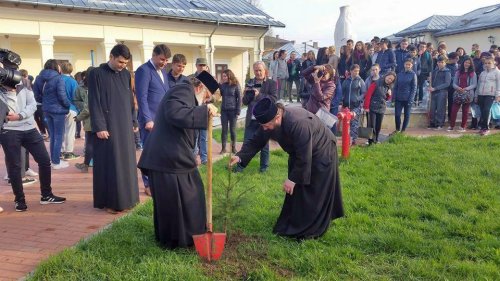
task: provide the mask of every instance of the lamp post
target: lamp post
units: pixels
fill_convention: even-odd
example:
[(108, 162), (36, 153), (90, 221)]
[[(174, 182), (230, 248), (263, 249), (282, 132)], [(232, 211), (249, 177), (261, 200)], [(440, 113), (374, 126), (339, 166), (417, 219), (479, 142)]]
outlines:
[(495, 44), (495, 37), (491, 35), (488, 37), (488, 39), (491, 44)]

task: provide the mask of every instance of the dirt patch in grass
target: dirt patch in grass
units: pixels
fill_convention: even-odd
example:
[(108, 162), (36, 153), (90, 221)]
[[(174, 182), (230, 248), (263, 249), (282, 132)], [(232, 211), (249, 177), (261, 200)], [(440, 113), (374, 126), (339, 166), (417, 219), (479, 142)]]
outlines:
[(263, 263), (274, 271), (277, 277), (285, 279), (291, 278), (294, 274), (289, 270), (277, 267), (268, 257), (267, 250), (267, 246), (268, 242), (260, 237), (253, 235), (248, 235), (244, 234), (239, 230), (228, 235), (222, 258), (219, 261), (211, 263), (206, 262), (201, 264), (206, 276), (210, 276), (216, 280), (250, 280), (253, 274), (261, 269)]

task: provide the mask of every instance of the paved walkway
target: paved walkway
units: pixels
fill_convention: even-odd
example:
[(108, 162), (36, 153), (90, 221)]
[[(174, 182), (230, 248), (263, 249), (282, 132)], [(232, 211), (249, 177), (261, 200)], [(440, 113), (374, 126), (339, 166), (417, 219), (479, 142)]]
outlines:
[[(112, 215), (102, 210), (94, 209), (92, 204), (92, 173), (83, 174), (73, 167), (74, 163), (84, 161), (81, 159), (70, 161), (71, 167), (53, 172), (53, 190), (56, 195), (67, 197), (68, 201), (64, 204), (58, 205), (39, 205), (40, 192), (38, 183), (25, 187), (28, 208), (27, 212), (18, 213), (14, 211), (12, 190), (5, 180), (0, 180), (0, 206), (4, 207), (4, 211), (0, 216), (0, 281), (15, 280), (21, 279), (36, 268), (40, 261), (66, 248), (74, 245), (80, 240), (101, 229), (123, 215)], [(407, 134), (416, 136), (445, 135), (454, 137), (462, 135), (455, 132), (437, 131), (422, 129), (410, 129)], [(213, 151), (214, 161), (221, 158), (219, 144), (214, 143)], [(83, 140), (77, 139), (75, 152), (81, 154), (83, 149)], [(2, 179), (6, 172), (4, 161), (0, 160), (0, 176)], [(142, 194), (143, 187), (140, 181), (141, 201), (147, 200), (146, 196)], [(36, 163), (31, 159), (32, 169), (37, 170)], [(492, 130), (492, 133), (499, 133), (500, 130)], [(0, 159), (4, 158), (0, 148)], [(271, 148), (276, 148), (277, 144), (273, 143)], [(362, 144), (366, 140), (361, 140), (357, 143)], [(476, 133), (478, 131), (471, 131), (467, 134)], [(386, 134), (391, 132), (382, 132)]]

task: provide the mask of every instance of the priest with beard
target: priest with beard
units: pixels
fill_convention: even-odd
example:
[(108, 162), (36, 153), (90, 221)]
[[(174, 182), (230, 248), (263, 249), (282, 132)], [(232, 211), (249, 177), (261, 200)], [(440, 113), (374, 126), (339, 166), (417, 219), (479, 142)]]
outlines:
[(188, 247), (194, 244), (191, 236), (206, 233), (206, 212), (204, 188), (193, 152), (195, 145), (195, 130), (208, 128), (208, 118), (217, 114), (217, 108), (211, 104), (198, 105), (196, 95), (208, 90), (212, 95), (219, 87), (217, 82), (207, 71), (202, 71), (196, 77), (192, 77), (190, 83), (183, 82), (170, 89), (160, 103), (154, 123), (155, 127), (151, 132), (144, 147), (138, 166), (149, 178), (154, 208), (154, 226), (156, 239), (162, 247), (172, 249), (180, 247)]
[(283, 189), (286, 193), (280, 216), (272, 231), (277, 235), (299, 239), (308, 239), (320, 237), (327, 231), (331, 220), (344, 216), (338, 165), (336, 138), (317, 116), (300, 107), (285, 107), (281, 104), (275, 104), (271, 99), (267, 98), (259, 101), (253, 109), (253, 115), (261, 125), (252, 138), (245, 142), (241, 150), (231, 158), (230, 166), (240, 163), (244, 168), (257, 152), (261, 150), (270, 139), (277, 141), (283, 149), (289, 155), (287, 179), (283, 183)]

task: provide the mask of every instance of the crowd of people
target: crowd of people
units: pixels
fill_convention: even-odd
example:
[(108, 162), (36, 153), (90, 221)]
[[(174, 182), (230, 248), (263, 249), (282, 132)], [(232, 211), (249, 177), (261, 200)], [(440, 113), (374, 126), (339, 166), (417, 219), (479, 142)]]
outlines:
[[(492, 119), (490, 112), (500, 101), (500, 54), (498, 45), (492, 45), (488, 51), (482, 52), (477, 44), (473, 44), (469, 55), (462, 46), (450, 52), (445, 42), (439, 42), (436, 50), (432, 43), (420, 42), (411, 44), (407, 39), (403, 39), (395, 46), (386, 38), (375, 37), (369, 42), (347, 40), (346, 45), (342, 46), (338, 56), (334, 46), (319, 48), (317, 58), (312, 50), (302, 54), (302, 58), (298, 60), (296, 51), (291, 53), (288, 60), (286, 50), (274, 51), (273, 59), (269, 64), (269, 77), (277, 83), (277, 98), (292, 101), (292, 84), (296, 86), (297, 100), (301, 100), (304, 107), (314, 113), (321, 107), (336, 115), (340, 108), (347, 107), (356, 114), (351, 123), (350, 133), (352, 144), (356, 144), (361, 117), (365, 113), (367, 121), (367, 127), (372, 128), (374, 137), (367, 142), (376, 144), (387, 105), (394, 106), (396, 132), (404, 132), (409, 124), (412, 107), (420, 105), (426, 100), (430, 100), (429, 111), (429, 129), (443, 130), (447, 121), (447, 130), (463, 132), (467, 129), (467, 119), (471, 110), (472, 120), (468, 128), (478, 130), (481, 135), (489, 134), (491, 120), (496, 128), (500, 128), (500, 120)], [(455, 128), (457, 115), (462, 108), (462, 119), (459, 127)], [(326, 88), (325, 76), (332, 80)], [(321, 83), (316, 83), (315, 78), (319, 74)], [(326, 70), (333, 69), (333, 75)]]
[[(188, 77), (183, 74), (187, 62), (184, 54), (173, 54), (165, 43), (155, 46), (151, 58), (134, 72), (126, 69), (131, 57), (130, 51), (124, 43), (114, 46), (107, 62), (71, 76), (73, 69), (71, 63), (48, 60), (32, 85), (27, 73), (18, 85), (3, 85), (2, 100), (8, 107), (7, 122), (4, 126), (0, 139), (5, 155), (8, 175), (15, 197), (15, 211), (27, 211), (22, 173), (30, 174), (28, 152), (38, 164), (41, 190), (41, 204), (64, 203), (66, 199), (52, 194), (51, 169), (63, 169), (69, 166), (68, 161), (80, 158), (74, 151), (75, 138), (80, 136), (79, 121), (83, 124), (85, 135), (84, 162), (74, 164), (81, 172), (87, 172), (92, 165), (94, 207), (117, 213), (133, 208), (139, 201), (137, 166), (141, 170), (145, 193), (153, 197), (155, 236), (161, 245), (168, 248), (185, 247), (194, 244), (191, 235), (204, 233), (206, 220), (203, 185), (197, 167), (207, 162), (207, 120), (220, 111), (213, 104), (215, 91), (219, 91), (221, 96), (222, 154), (227, 153), (227, 134), (229, 130), (233, 171), (242, 173), (251, 159), (260, 151), (260, 173), (269, 170), (269, 139), (276, 140), (290, 156), (288, 174), (282, 185), (286, 195), (282, 211), (273, 231), (279, 235), (301, 239), (320, 237), (326, 231), (331, 220), (343, 216), (335, 133), (336, 127), (329, 129), (315, 115), (321, 108), (336, 115), (341, 108), (348, 108), (355, 116), (351, 123), (351, 142), (356, 142), (361, 116), (366, 116), (368, 125), (374, 132), (368, 144), (378, 143), (383, 118), (388, 104), (395, 104), (395, 129), (400, 132), (407, 130), (412, 106), (421, 102), (426, 91), (430, 92), (430, 128), (443, 129), (448, 112), (449, 130), (454, 130), (458, 110), (462, 108), (462, 120), (459, 130), (465, 132), (469, 108), (473, 114), (472, 127), (479, 126), (482, 136), (489, 133), (490, 109), (494, 101), (500, 102), (499, 48), (493, 45), (490, 52), (480, 52), (475, 44), (472, 55), (466, 55), (463, 47), (449, 53), (443, 41), (435, 51), (430, 43), (411, 44), (403, 39), (395, 51), (389, 40), (375, 38), (369, 43), (347, 41), (337, 57), (335, 47), (320, 48), (317, 56), (312, 52), (303, 54), (301, 60), (294, 51), (288, 60), (286, 50), (277, 51), (269, 66), (259, 60), (252, 65), (253, 76), (242, 89), (232, 70), (223, 71), (221, 81), (215, 81), (204, 57), (196, 59), (196, 72)], [(235, 126), (243, 105), (247, 106), (243, 148), (237, 152)], [(285, 107), (277, 101), (296, 98), (304, 107)], [(144, 150), (137, 165), (136, 149)], [(298, 211), (292, 207), (298, 204), (308, 211)], [(172, 57), (172, 67), (168, 72), (165, 67)], [(49, 151), (45, 148), (44, 139), (50, 142)], [(294, 85), (297, 90), (295, 98), (291, 93)]]

